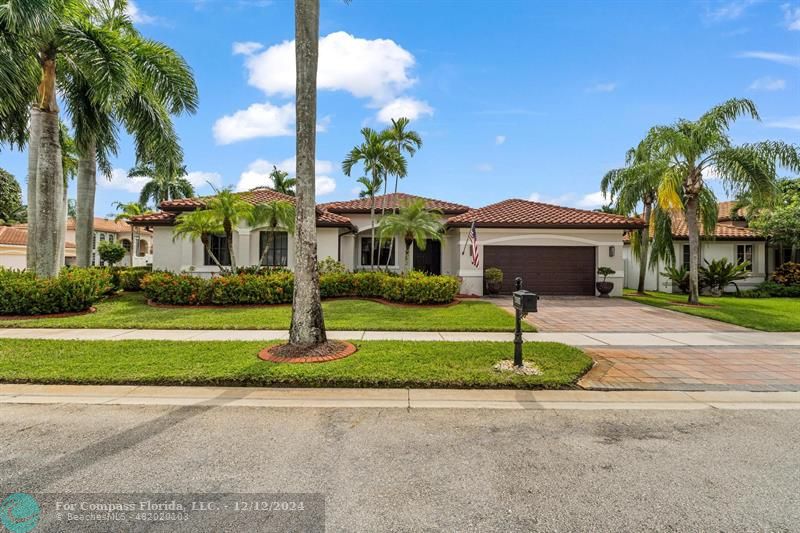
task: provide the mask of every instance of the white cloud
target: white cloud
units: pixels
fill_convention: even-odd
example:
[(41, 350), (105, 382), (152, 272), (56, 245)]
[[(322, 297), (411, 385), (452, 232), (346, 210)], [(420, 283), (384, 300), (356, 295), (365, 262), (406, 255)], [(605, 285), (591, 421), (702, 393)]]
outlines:
[[(321, 38), (319, 43), (318, 88), (322, 90), (343, 90), (359, 98), (370, 98), (375, 104), (389, 101), (416, 83), (409, 70), (414, 66), (415, 60), (413, 55), (390, 39), (364, 39), (339, 31)], [(257, 54), (251, 52), (246, 61), (246, 66), (249, 72), (249, 83), (270, 95), (293, 96), (295, 89), (295, 60), (294, 41), (287, 41), (272, 46)]]
[(332, 118), (330, 115), (326, 115), (317, 123), (316, 127), (316, 131), (319, 132), (326, 132), (332, 120)]
[(133, 0), (128, 0), (126, 8), (126, 13), (133, 23), (142, 24), (151, 24), (156, 22), (157, 18), (146, 13), (141, 10), (136, 4)]
[(600, 207), (606, 202), (606, 198), (601, 191), (596, 192), (584, 195), (577, 203), (577, 207), (588, 209), (591, 209)]
[(794, 31), (800, 31), (800, 6), (792, 6), (789, 4), (783, 4), (782, 8), (784, 12), (787, 29)]
[(288, 136), (294, 134), (295, 109), (293, 102), (280, 106), (275, 106), (268, 102), (261, 104), (253, 104), (246, 109), (238, 111), (231, 115), (227, 115), (217, 120), (213, 127), (214, 138), (218, 144), (228, 144), (242, 140), (260, 137)]
[(232, 46), (232, 50), (234, 55), (251, 55), (256, 52), (264, 48), (264, 45), (260, 43), (251, 41), (245, 42), (234, 42)]
[(414, 121), (422, 115), (433, 115), (433, 110), (427, 102), (408, 97), (401, 97), (393, 100), (380, 109), (377, 115), (378, 120), (384, 123), (390, 123), (392, 119), (398, 119), (404, 117)]
[(586, 88), (586, 92), (595, 93), (609, 93), (615, 91), (619, 85), (615, 82), (605, 82), (603, 83), (598, 83)]
[(766, 124), (768, 127), (781, 128), (789, 129), (800, 130), (800, 116), (794, 116), (769, 122)]
[(143, 187), (150, 179), (146, 177), (128, 178), (126, 170), (119, 168), (113, 168), (111, 175), (111, 180), (98, 174), (97, 179), (97, 183), (100, 188), (105, 189), (119, 190), (131, 193), (139, 193)]
[(497, 135), (495, 138), (495, 144), (497, 145), (501, 145), (505, 143), (507, 139), (508, 138), (504, 135)]
[(537, 192), (531, 193), (528, 198), (529, 201), (538, 202), (568, 207), (575, 207), (583, 209), (592, 209), (600, 207), (608, 201), (600, 191), (594, 193), (586, 194), (580, 197), (574, 193), (570, 192), (562, 194), (558, 196), (545, 196)]
[(762, 77), (753, 81), (749, 87), (751, 90), (768, 91), (776, 91), (785, 89), (786, 85), (786, 80), (769, 77)]
[(755, 51), (741, 52), (737, 57), (744, 58), (749, 58), (760, 59), (777, 63), (796, 67), (800, 67), (800, 56), (797, 56), (773, 52)]
[(711, 9), (707, 11), (707, 17), (712, 20), (716, 21), (727, 20), (734, 20), (740, 18), (745, 13), (748, 8), (760, 2), (762, 0), (734, 0), (729, 2), (721, 4), (715, 9)]
[[(279, 162), (274, 162), (262, 159), (254, 160), (241, 175), (236, 187), (236, 191), (245, 191), (256, 187), (273, 185), (269, 175), (275, 165), (279, 169), (288, 172), (290, 176), (294, 176), (296, 172), (296, 160), (294, 156)], [(315, 170), (316, 196), (323, 196), (334, 192), (336, 187), (335, 179), (327, 175), (334, 171), (334, 165), (331, 161), (323, 160), (315, 160)]]
[(493, 171), (493, 167), (491, 164), (487, 163), (481, 163), (476, 166), (476, 170), (480, 172), (488, 173)]
[(192, 185), (196, 189), (212, 186), (218, 188), (222, 186), (222, 178), (220, 174), (215, 172), (191, 171), (187, 173), (186, 178)]

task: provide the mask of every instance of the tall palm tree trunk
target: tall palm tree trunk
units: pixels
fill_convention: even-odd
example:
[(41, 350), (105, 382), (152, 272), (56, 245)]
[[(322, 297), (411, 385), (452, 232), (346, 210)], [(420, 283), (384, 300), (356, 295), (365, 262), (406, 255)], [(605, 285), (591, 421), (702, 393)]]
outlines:
[(697, 214), (698, 202), (697, 196), (693, 195), (687, 195), (686, 204), (686, 218), (689, 242), (690, 252), (689, 281), (689, 296), (688, 303), (693, 304), (699, 304), (699, 227)]
[(652, 204), (645, 201), (643, 213), (645, 224), (641, 231), (640, 244), (640, 257), (639, 274), (637, 292), (641, 294), (645, 293), (645, 284), (647, 269), (650, 233), (649, 228), (651, 214)]
[(62, 197), (59, 206), (59, 210), (56, 217), (57, 226), (58, 244), (60, 266), (64, 266), (66, 237), (66, 229), (68, 213), (68, 181), (66, 176), (64, 176), (64, 185), (62, 191)]
[[(79, 156), (77, 175), (77, 208), (75, 226), (77, 261), (77, 265), (81, 267), (88, 267), (91, 262), (94, 210), (96, 186), (96, 144), (93, 138)], [(131, 243), (131, 267), (132, 265), (133, 237)]]
[(57, 111), (42, 111), (41, 116), (41, 136), (37, 168), (36, 189), (36, 202), (37, 220), (33, 237), (35, 270), (41, 277), (52, 277), (58, 274), (63, 258), (63, 249), (59, 250), (59, 218), (62, 211), (64, 186), (59, 135), (59, 120)]
[(36, 270), (35, 255), (35, 240), (37, 217), (37, 180), (38, 156), (41, 133), (41, 114), (37, 106), (33, 105), (30, 111), (30, 124), (28, 148), (27, 196), (27, 223), (28, 233), (26, 248), (26, 266), (27, 270)]
[(317, 77), (319, 26), (319, 0), (295, 0), (296, 106), (296, 156), (297, 186), (295, 244), (295, 275), (292, 317), (290, 331), (290, 345), (312, 345), (325, 343), (327, 339), (320, 296), (317, 254), (315, 187), (315, 153)]
[[(395, 239), (393, 237), (390, 241), (390, 243), (387, 260), (387, 270), (388, 272), (389, 262), (393, 252)], [(398, 190), (399, 177), (396, 175), (394, 189), (395, 201)], [(392, 205), (392, 214), (394, 215), (396, 212), (396, 205)], [(409, 270), (407, 266), (406, 271)]]

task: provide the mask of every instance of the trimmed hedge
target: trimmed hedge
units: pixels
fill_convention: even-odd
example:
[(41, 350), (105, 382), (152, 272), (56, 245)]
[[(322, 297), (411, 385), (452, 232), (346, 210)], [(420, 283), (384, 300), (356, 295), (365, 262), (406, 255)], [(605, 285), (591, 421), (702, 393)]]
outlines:
[(776, 268), (771, 277), (772, 281), (783, 286), (800, 286), (800, 263), (787, 262)]
[(112, 288), (111, 273), (103, 269), (63, 269), (55, 278), (38, 278), (33, 272), (17, 271), (0, 268), (0, 315), (31, 315), (76, 312), (87, 310)]
[[(167, 272), (154, 272), (145, 276), (142, 282), (142, 288), (147, 298), (156, 303), (179, 305), (226, 305), (291, 303), (294, 281), (292, 272), (274, 272), (267, 274), (241, 274), (222, 276), (205, 279), (188, 274), (175, 274)], [(388, 274), (383, 272), (334, 272), (320, 276), (320, 290), (322, 298), (347, 297), (381, 298), (394, 302), (422, 304), (450, 303), (458, 292), (460, 284), (456, 278), (449, 276), (430, 276), (416, 272), (405, 275)]]
[(759, 284), (756, 288), (741, 292), (738, 296), (746, 298), (758, 298), (781, 297), (800, 297), (800, 285), (783, 285), (770, 280)]

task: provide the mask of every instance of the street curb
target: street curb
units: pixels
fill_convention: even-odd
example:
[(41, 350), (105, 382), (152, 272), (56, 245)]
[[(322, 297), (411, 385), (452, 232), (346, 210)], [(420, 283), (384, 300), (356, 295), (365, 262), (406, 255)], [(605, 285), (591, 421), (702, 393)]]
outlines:
[(90, 386), (64, 385), (1, 384), (0, 389), (0, 404), (150, 405), (155, 406), (328, 408), (478, 409), (529, 410), (705, 410), (800, 409), (800, 392), (699, 391), (695, 392), (669, 391), (592, 391), (570, 390), (474, 390), (442, 389), (345, 389), (214, 387), (182, 387), (103, 385)]

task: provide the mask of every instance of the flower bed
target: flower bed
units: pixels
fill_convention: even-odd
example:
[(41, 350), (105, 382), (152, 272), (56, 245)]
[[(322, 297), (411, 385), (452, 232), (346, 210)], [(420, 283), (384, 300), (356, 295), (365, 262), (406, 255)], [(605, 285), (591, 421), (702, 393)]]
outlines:
[(90, 308), (111, 288), (111, 273), (101, 269), (65, 269), (55, 278), (40, 278), (31, 272), (16, 271), (0, 268), (0, 315), (47, 315), (85, 311)]
[[(275, 272), (267, 274), (240, 274), (203, 279), (189, 274), (174, 274), (166, 272), (154, 272), (144, 277), (141, 284), (146, 297), (153, 302), (160, 304), (183, 305), (223, 305), (274, 304), (291, 303), (294, 280), (292, 272)], [(392, 302), (416, 304), (445, 304), (453, 301), (459, 289), (459, 280), (450, 276), (429, 276), (416, 272), (405, 275), (397, 275), (380, 272), (338, 272), (321, 275), (320, 280), (320, 291), (323, 298), (347, 297), (380, 298)]]

